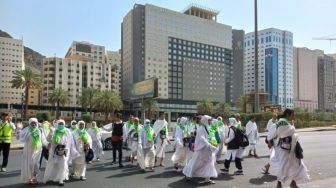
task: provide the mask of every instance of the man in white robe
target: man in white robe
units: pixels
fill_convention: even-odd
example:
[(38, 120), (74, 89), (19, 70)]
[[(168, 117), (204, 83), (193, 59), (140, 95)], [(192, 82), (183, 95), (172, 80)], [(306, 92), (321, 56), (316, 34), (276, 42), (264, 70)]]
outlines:
[[(44, 146), (48, 145), (45, 135), (43, 134), (41, 129), (39, 129), (38, 124), (38, 120), (35, 118), (30, 118), (29, 121), (29, 126), (20, 131), (20, 133), (19, 137), (20, 141), (24, 143), (23, 152), (22, 151), (21, 170), (21, 180), (28, 183), (29, 184), (36, 184), (38, 183), (37, 178), (37, 176), (39, 172), (39, 162), (42, 151), (42, 146)], [(18, 128), (21, 129), (22, 127)]]
[(277, 174), (277, 178), (278, 182), (277, 188), (282, 188), (282, 184), (288, 180), (291, 180), (290, 187), (293, 188), (298, 188), (297, 183), (299, 181), (304, 181), (309, 180), (309, 177), (307, 168), (301, 159), (296, 158), (296, 147), (298, 147), (298, 137), (295, 133), (295, 127), (290, 123), (295, 119), (294, 111), (290, 109), (286, 109), (283, 114), (279, 120), (276, 124), (277, 127), (276, 134), (279, 139), (279, 148), (275, 151), (279, 152), (277, 153), (279, 161), (279, 169)]
[(268, 148), (270, 149), (270, 153), (269, 162), (261, 169), (263, 174), (269, 174), (269, 170), (271, 166), (273, 170), (277, 172), (279, 168), (279, 164), (278, 151), (279, 147), (277, 147), (278, 141), (279, 139), (277, 138), (276, 131), (276, 122), (269, 126), (268, 125), (267, 142)]
[(173, 163), (176, 170), (183, 169), (187, 162), (190, 158), (192, 154), (191, 149), (191, 147), (189, 147), (189, 142), (191, 138), (190, 135), (190, 133), (187, 126), (188, 120), (186, 117), (182, 117), (181, 119), (180, 117), (180, 123), (176, 127), (174, 139), (176, 149), (171, 159)]
[(91, 123), (91, 127), (88, 131), (89, 135), (91, 136), (92, 144), (92, 149), (94, 153), (94, 156), (95, 160), (100, 161), (100, 157), (104, 154), (103, 147), (101, 139), (102, 139), (102, 134), (101, 129), (97, 127), (97, 125), (95, 121), (92, 121)]
[(85, 128), (85, 122), (83, 121), (79, 121), (78, 124), (78, 129), (73, 132), (74, 141), (75, 141), (76, 150), (78, 151), (79, 155), (78, 157), (74, 158), (73, 163), (72, 161), (74, 171), (73, 178), (82, 180), (82, 181), (86, 180), (85, 173), (86, 175), (86, 163), (87, 165), (86, 158), (86, 153), (89, 148), (92, 148), (92, 141), (90, 136), (87, 132)]
[(217, 123), (218, 131), (220, 139), (220, 143), (218, 143), (218, 151), (216, 155), (216, 161), (219, 162), (223, 161), (225, 159), (221, 157), (223, 156), (222, 155), (224, 151), (226, 151), (225, 143), (224, 143), (226, 130), (227, 126), (224, 124), (223, 119), (223, 118), (219, 116), (217, 119)]
[(65, 120), (58, 120), (56, 124), (55, 129), (52, 129), (47, 139), (49, 143), (49, 157), (46, 168), (43, 182), (45, 183), (49, 181), (58, 182), (60, 186), (64, 186), (64, 181), (69, 179), (68, 161), (79, 156), (79, 154), (76, 149), (71, 131), (65, 127)]
[(154, 137), (154, 131), (150, 124), (150, 120), (146, 119), (145, 124), (141, 130), (139, 135), (138, 144), (138, 161), (139, 165), (143, 170), (148, 171), (154, 171), (155, 159)]
[(133, 124), (129, 129), (128, 137), (130, 138), (131, 148), (131, 163), (133, 163), (137, 156), (138, 150), (138, 140), (140, 132), (142, 128), (142, 125), (138, 122), (140, 121), (139, 118), (135, 117), (134, 119), (134, 123)]
[(169, 141), (168, 138), (168, 123), (165, 119), (165, 117), (166, 113), (162, 112), (161, 112), (158, 120), (156, 120), (153, 127), (154, 131), (154, 134), (157, 136), (156, 141), (156, 151), (155, 155), (156, 157), (156, 161), (160, 161), (160, 166), (165, 166), (164, 162), (165, 154), (165, 149)]
[[(249, 152), (248, 156), (251, 156), (258, 157), (257, 153), (256, 152), (256, 146), (259, 135), (258, 137), (258, 130), (256, 122), (256, 117), (254, 116), (252, 116), (246, 126), (246, 130), (245, 134), (247, 135), (249, 142)], [(252, 153), (253, 151), (253, 155)]]
[(188, 178), (199, 177), (205, 178), (205, 183), (214, 184), (215, 182), (209, 178), (216, 178), (218, 174), (217, 173), (215, 166), (216, 157), (215, 157), (217, 150), (217, 145), (212, 145), (210, 141), (216, 138), (209, 138), (209, 125), (211, 121), (211, 117), (207, 115), (203, 115), (201, 119), (201, 125), (198, 127), (196, 136), (194, 152), (191, 158), (186, 165), (183, 170), (183, 174)]
[(229, 126), (227, 135), (225, 141), (226, 146), (227, 144), (227, 151), (225, 157), (224, 165), (224, 169), (220, 169), (226, 174), (229, 173), (230, 164), (232, 159), (236, 160), (235, 161), (235, 165), (237, 169), (234, 173), (234, 174), (238, 175), (242, 175), (243, 173), (243, 171), (241, 162), (241, 158), (240, 154), (242, 153), (239, 153), (240, 149), (238, 138), (236, 132), (237, 134), (237, 120), (234, 118), (229, 118)]
[(125, 157), (126, 161), (130, 161), (131, 159), (131, 152), (132, 154), (131, 148), (130, 150), (132, 143), (132, 139), (128, 136), (130, 136), (129, 133), (130, 129), (134, 124), (134, 116), (132, 115), (130, 115), (127, 122), (124, 123), (123, 130), (123, 144), (126, 151), (125, 152)]

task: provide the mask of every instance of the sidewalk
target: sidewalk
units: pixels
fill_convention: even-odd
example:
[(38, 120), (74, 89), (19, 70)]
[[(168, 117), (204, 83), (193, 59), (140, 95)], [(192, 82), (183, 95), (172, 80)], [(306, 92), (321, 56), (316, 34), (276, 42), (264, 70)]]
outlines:
[[(336, 130), (336, 125), (332, 125), (334, 126), (321, 127), (309, 128), (296, 129), (296, 133), (305, 132), (309, 132), (324, 131), (332, 131)], [(261, 137), (265, 137), (267, 136), (267, 132), (261, 132), (263, 133), (259, 133), (260, 138)]]
[[(332, 131), (336, 130), (336, 125), (333, 126), (323, 127), (309, 128), (297, 129), (296, 132), (307, 132), (324, 131)], [(11, 150), (19, 150), (23, 148), (23, 143), (17, 140), (15, 136), (13, 136), (12, 139)], [(267, 132), (262, 132), (264, 133), (259, 133), (260, 137), (265, 137), (267, 136)], [(169, 133), (170, 140), (172, 140), (172, 133)], [(336, 186), (334, 187), (336, 188)]]
[(336, 178), (329, 178), (329, 179), (313, 181), (305, 184), (300, 184), (299, 187), (310, 188), (336, 188)]

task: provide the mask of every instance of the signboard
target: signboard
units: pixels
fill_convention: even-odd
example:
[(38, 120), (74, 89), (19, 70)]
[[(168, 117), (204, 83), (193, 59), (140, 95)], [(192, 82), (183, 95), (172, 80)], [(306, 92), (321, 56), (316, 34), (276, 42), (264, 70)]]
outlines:
[(138, 82), (132, 85), (131, 90), (131, 97), (132, 99), (149, 98), (154, 98), (158, 97), (158, 79), (156, 78), (151, 78), (140, 82)]
[(268, 106), (264, 106), (264, 112), (268, 112), (279, 113), (277, 114), (281, 113), (281, 105), (266, 105)]

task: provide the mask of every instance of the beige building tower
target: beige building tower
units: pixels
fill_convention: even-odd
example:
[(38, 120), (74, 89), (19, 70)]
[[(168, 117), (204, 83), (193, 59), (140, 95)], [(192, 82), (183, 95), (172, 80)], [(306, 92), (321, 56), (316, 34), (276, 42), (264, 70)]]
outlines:
[(1, 108), (4, 109), (10, 108), (11, 105), (16, 104), (21, 104), (23, 95), (24, 94), (23, 89), (18, 89), (12, 88), (12, 84), (10, 83), (13, 79), (15, 71), (19, 71), (24, 69), (24, 51), (23, 40), (10, 38), (0, 37), (0, 94), (0, 100)]
[(294, 86), (294, 107), (299, 108), (308, 109), (308, 111), (312, 112), (318, 108), (318, 58), (323, 55), (323, 51), (319, 50), (311, 50), (307, 48), (294, 48), (293, 57), (293, 63), (294, 67), (293, 70), (294, 76), (293, 74)]

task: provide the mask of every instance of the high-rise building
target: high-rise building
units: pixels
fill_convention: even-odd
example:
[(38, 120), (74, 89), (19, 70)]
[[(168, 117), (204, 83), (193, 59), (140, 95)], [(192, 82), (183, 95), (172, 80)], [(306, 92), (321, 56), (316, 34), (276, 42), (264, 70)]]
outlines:
[(70, 101), (64, 106), (69, 107), (81, 107), (81, 103), (79, 99), (83, 88), (95, 88), (101, 90), (109, 90), (114, 91), (118, 96), (120, 93), (120, 53), (116, 52), (105, 51), (105, 47), (92, 44), (85, 42), (73, 42), (66, 55), (65, 58), (48, 57), (44, 59), (43, 68), (43, 74), (44, 88), (42, 94), (42, 100), (44, 104), (48, 104), (48, 97), (54, 88), (62, 88), (70, 93)]
[(312, 112), (318, 109), (318, 57), (323, 56), (323, 51), (319, 50), (311, 50), (307, 48), (294, 48), (293, 60), (294, 84), (294, 107), (297, 108), (307, 109), (308, 111)]
[(230, 26), (216, 22), (216, 18), (219, 12), (214, 10), (195, 5), (191, 5), (182, 12), (178, 12), (148, 4), (144, 5), (136, 4), (133, 8), (124, 18), (122, 24), (122, 96), (125, 101), (131, 98), (131, 89), (132, 84), (151, 78), (158, 78), (158, 99), (160, 110), (169, 112), (182, 113), (196, 113), (196, 101), (203, 97), (207, 97), (211, 100), (216, 102), (223, 101), (232, 102), (232, 29)]
[[(293, 83), (293, 34), (288, 31), (281, 30), (274, 28), (270, 28), (258, 31), (258, 43), (259, 41), (258, 58), (259, 62), (258, 79), (259, 83), (258, 87), (260, 93), (266, 93), (268, 97), (268, 104), (273, 105), (281, 105), (282, 108), (294, 108)], [(255, 92), (254, 61), (255, 52), (254, 47), (254, 32), (245, 34), (245, 42), (244, 80), (244, 94), (252, 94)]]
[(233, 79), (232, 90), (232, 94), (233, 102), (236, 102), (238, 98), (239, 97), (243, 95), (244, 95), (244, 86), (243, 88), (244, 82), (244, 76), (243, 78), (244, 72), (244, 40), (245, 34), (244, 30), (238, 30), (234, 29), (232, 30), (233, 34), (233, 40), (232, 38), (233, 43), (232, 45), (233, 55), (233, 76), (232, 74)]
[(319, 110), (323, 111), (324, 112), (335, 112), (336, 106), (335, 80), (335, 59), (329, 56), (325, 55), (323, 57), (319, 57), (318, 62), (318, 104)]
[(0, 37), (0, 80), (1, 78), (0, 85), (0, 103), (3, 108), (8, 108), (4, 106), (10, 107), (10, 105), (15, 104), (21, 104), (24, 96), (24, 92), (22, 88), (17, 89), (13, 88), (11, 82), (15, 76), (13, 73), (24, 69), (24, 51), (23, 40), (10, 38)]
[(107, 64), (111, 65), (112, 67), (112, 77), (111, 84), (112, 84), (111, 88), (119, 97), (121, 94), (121, 52), (120, 50), (118, 51), (106, 51), (106, 58)]

